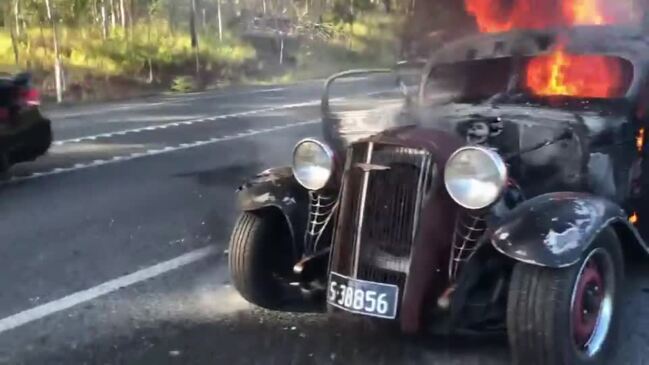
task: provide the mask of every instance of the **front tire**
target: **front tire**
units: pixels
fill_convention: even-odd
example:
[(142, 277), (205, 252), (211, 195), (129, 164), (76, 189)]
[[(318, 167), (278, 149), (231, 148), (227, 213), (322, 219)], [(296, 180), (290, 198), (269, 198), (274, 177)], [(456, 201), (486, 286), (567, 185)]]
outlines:
[(553, 269), (518, 263), (514, 269), (510, 285), (507, 313), (507, 329), (514, 364), (537, 365), (606, 365), (616, 345), (618, 334), (618, 317), (617, 308), (622, 290), (622, 282), (624, 274), (624, 262), (619, 240), (612, 229), (606, 229), (586, 252), (579, 264), (565, 269)]
[(291, 267), (292, 253), (289, 246), (290, 238), (286, 224), (281, 215), (271, 211), (267, 210), (259, 212), (244, 212), (239, 216), (230, 240), (229, 255), (229, 264), (232, 281), (235, 287), (244, 299), (256, 305), (267, 309), (280, 310), (286, 295), (286, 280), (284, 276), (290, 272)]

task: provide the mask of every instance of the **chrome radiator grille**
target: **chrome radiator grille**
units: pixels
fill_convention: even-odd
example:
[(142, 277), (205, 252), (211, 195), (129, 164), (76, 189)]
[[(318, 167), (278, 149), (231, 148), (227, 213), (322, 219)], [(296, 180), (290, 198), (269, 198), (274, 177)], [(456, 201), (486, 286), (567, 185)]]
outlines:
[(433, 182), (435, 167), (428, 152), (404, 147), (370, 143), (358, 143), (349, 148), (346, 166), (346, 172), (335, 239), (336, 250), (344, 254), (338, 255), (339, 263), (349, 275), (359, 279), (395, 284), (402, 286), (409, 268), (411, 249), (418, 225), (422, 201)]

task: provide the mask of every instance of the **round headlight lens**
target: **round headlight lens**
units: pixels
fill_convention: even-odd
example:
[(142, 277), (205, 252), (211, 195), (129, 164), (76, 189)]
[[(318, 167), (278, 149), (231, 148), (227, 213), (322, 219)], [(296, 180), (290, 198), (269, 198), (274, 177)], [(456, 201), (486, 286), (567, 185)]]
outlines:
[(445, 170), (445, 185), (448, 192), (455, 202), (467, 209), (478, 210), (490, 206), (498, 200), (506, 184), (507, 178), (507, 168), (502, 158), (494, 151), (482, 147), (470, 146), (461, 148), (452, 155), (448, 161)]
[(333, 153), (329, 147), (322, 143), (314, 139), (304, 139), (297, 144), (294, 150), (293, 157), (293, 173), (298, 182), (306, 188), (310, 190), (318, 190), (324, 188), (332, 176), (334, 164)]

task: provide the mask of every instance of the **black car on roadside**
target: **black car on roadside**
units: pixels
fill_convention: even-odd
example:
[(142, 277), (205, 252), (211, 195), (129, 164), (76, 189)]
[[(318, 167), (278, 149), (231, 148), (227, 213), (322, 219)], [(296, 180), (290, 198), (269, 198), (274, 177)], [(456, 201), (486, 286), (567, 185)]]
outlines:
[[(323, 99), (324, 142), (311, 137), (300, 141), (294, 149), (292, 166), (272, 168), (245, 182), (237, 193), (242, 212), (230, 240), (230, 268), (234, 285), (246, 300), (269, 309), (289, 311), (312, 309), (358, 315), (393, 324), (406, 334), (443, 333), (507, 333), (515, 364), (558, 365), (608, 364), (619, 337), (625, 265), (631, 258), (647, 259), (649, 232), (649, 153), (646, 129), (649, 124), (649, 39), (642, 29), (612, 26), (579, 26), (562, 29), (519, 31), (477, 35), (451, 42), (432, 54), (422, 73), (419, 91), (399, 107), (374, 101), (375, 111), (368, 112), (349, 106), (333, 112), (326, 93)], [(330, 79), (326, 88), (339, 77), (359, 74), (353, 71)]]
[(0, 76), (0, 173), (6, 172), (12, 165), (22, 162), (32, 161), (46, 153), (50, 148), (52, 141), (51, 121), (43, 116), (40, 111), (40, 93), (32, 84), (32, 77), (26, 73), (21, 73), (14, 76)]

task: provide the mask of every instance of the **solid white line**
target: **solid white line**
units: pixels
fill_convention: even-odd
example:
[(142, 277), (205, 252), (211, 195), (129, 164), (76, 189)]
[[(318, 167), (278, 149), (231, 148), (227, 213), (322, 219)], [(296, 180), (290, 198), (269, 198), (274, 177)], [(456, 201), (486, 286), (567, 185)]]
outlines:
[(167, 146), (157, 149), (153, 149), (142, 152), (135, 152), (129, 155), (121, 156), (115, 156), (97, 160), (87, 163), (78, 163), (70, 167), (58, 168), (49, 171), (39, 172), (24, 176), (12, 177), (4, 183), (7, 184), (18, 182), (75, 171), (123, 162), (189, 149), (195, 148), (211, 144), (240, 139), (260, 134), (269, 133), (290, 128), (319, 123), (320, 119), (275, 126), (263, 129), (249, 130), (231, 135), (211, 138), (211, 139), (179, 144), (175, 146)]
[(71, 294), (67, 296), (21, 312), (10, 316), (0, 320), (0, 333), (2, 333), (41, 319), (48, 316), (71, 308), (78, 305), (127, 287), (164, 274), (204, 259), (215, 254), (217, 251), (214, 246), (211, 246), (193, 251), (175, 258), (138, 271), (109, 281), (89, 289)]

